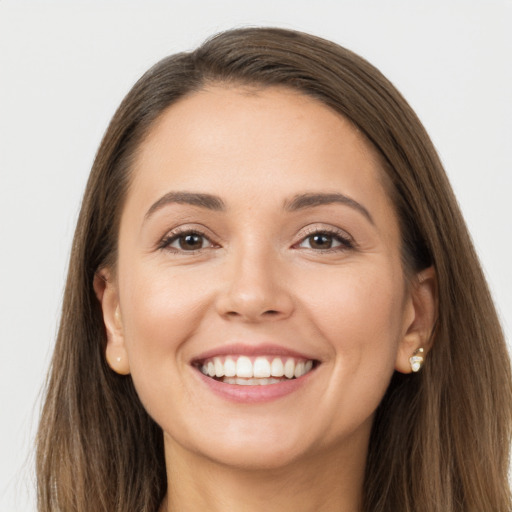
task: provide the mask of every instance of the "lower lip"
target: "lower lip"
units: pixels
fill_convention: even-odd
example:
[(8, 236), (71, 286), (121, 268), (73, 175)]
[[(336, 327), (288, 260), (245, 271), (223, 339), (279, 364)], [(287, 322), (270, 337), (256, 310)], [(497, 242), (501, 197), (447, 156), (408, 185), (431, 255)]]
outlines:
[(238, 385), (225, 383), (206, 376), (198, 370), (194, 369), (195, 372), (202, 381), (212, 391), (223, 398), (233, 402), (242, 403), (255, 403), (266, 402), (279, 399), (293, 393), (298, 390), (309, 381), (315, 370), (309, 372), (299, 378), (289, 380), (278, 383), (263, 385)]

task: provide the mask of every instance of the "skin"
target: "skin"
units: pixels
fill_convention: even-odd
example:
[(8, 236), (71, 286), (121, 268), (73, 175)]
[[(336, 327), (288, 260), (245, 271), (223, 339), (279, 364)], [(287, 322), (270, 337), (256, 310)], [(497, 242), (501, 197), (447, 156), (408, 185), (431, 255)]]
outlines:
[[(117, 269), (104, 269), (94, 284), (103, 309), (108, 338), (106, 358), (117, 373), (131, 374), (142, 403), (164, 432), (169, 491), (161, 510), (237, 510), (360, 511), (366, 455), (373, 416), (394, 371), (411, 372), (408, 359), (421, 345), (427, 354), (435, 307), (435, 278), (431, 268), (406, 281), (400, 255), (400, 235), (395, 211), (387, 193), (379, 161), (371, 146), (348, 121), (317, 101), (285, 88), (260, 89), (216, 86), (197, 92), (170, 107), (159, 119), (140, 148), (121, 220)], [(231, 343), (272, 343), (313, 356), (320, 363), (305, 385), (285, 397), (260, 403), (235, 403), (213, 393), (201, 380), (190, 362), (202, 352)], [(165, 193), (182, 191), (213, 194), (223, 199), (224, 212), (188, 204), (168, 203), (147, 214)], [(341, 193), (363, 206), (371, 218), (352, 205), (335, 203), (289, 211), (282, 206), (303, 193)], [(176, 229), (202, 231), (202, 249), (191, 251), (176, 238), (171, 246), (162, 247)], [(326, 238), (330, 249), (315, 245), (311, 234), (326, 231), (340, 232), (344, 239)]]

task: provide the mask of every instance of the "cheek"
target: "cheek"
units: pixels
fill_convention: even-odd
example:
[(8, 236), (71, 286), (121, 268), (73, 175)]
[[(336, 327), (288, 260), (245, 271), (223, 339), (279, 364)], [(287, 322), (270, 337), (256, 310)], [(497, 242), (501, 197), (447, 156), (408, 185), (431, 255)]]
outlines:
[(142, 403), (149, 414), (160, 424), (168, 424), (171, 417), (175, 423), (177, 411), (185, 411), (191, 399), (183, 385), (185, 363), (182, 348), (186, 346), (186, 341), (192, 338), (199, 327), (200, 319), (204, 314), (208, 291), (204, 286), (204, 278), (192, 272), (176, 272), (172, 269), (156, 265), (131, 265), (131, 272), (119, 273), (125, 277), (120, 283), (124, 338), (130, 364), (130, 370), (136, 390)]
[[(375, 265), (349, 266), (342, 269), (323, 269), (307, 272), (300, 268), (288, 275), (288, 292), (294, 297), (297, 307), (298, 324), (310, 331), (310, 335), (329, 345), (331, 353), (346, 362), (350, 358), (355, 366), (358, 359), (366, 358), (365, 364), (373, 365), (376, 360), (384, 360), (393, 367), (398, 342), (401, 332), (402, 307), (401, 274), (393, 269)], [(204, 333), (204, 322), (214, 307), (216, 289), (221, 285), (217, 282), (220, 268), (191, 269), (154, 268), (150, 265), (134, 267), (121, 284), (125, 339), (128, 351), (135, 366), (149, 365), (171, 355), (179, 357), (180, 345), (192, 337), (199, 328)]]
[(135, 375), (141, 372), (153, 372), (161, 367), (173, 365), (180, 352), (181, 344), (192, 336), (197, 328), (207, 301), (208, 292), (197, 273), (189, 272), (174, 272), (170, 269), (142, 265), (138, 267), (134, 265), (131, 271), (120, 285), (121, 289), (121, 306), (123, 313), (123, 324), (125, 340), (132, 370)]
[[(331, 423), (334, 435), (335, 426), (342, 422), (352, 422), (354, 428), (372, 414), (382, 399), (394, 370), (399, 343), (403, 334), (403, 292), (401, 274), (390, 269), (386, 272), (381, 266), (378, 273), (368, 266), (363, 273), (360, 268), (345, 272), (336, 279), (332, 276), (316, 282), (315, 290), (310, 292), (304, 307), (321, 337), (329, 343), (332, 356), (328, 363), (332, 378), (326, 391), (326, 403), (337, 403), (341, 406), (330, 410), (325, 413), (331, 415)], [(347, 420), (346, 413), (349, 409), (351, 418)]]
[(315, 276), (314, 287), (308, 286), (298, 293), (305, 308), (309, 309), (311, 317), (316, 319), (315, 324), (324, 331), (325, 337), (329, 339), (333, 346), (343, 350), (374, 348), (385, 349), (385, 345), (379, 341), (394, 339), (396, 341), (401, 331), (403, 302), (403, 292), (401, 274), (390, 267), (368, 265), (363, 268), (360, 266), (348, 267), (340, 271)]

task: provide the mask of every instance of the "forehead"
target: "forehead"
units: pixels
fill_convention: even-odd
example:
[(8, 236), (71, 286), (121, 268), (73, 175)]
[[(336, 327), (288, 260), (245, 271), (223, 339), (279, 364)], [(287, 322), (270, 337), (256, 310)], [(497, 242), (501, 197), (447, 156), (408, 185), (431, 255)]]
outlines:
[(377, 152), (361, 133), (346, 119), (319, 101), (294, 90), (283, 87), (272, 87), (268, 88), (212, 86), (185, 97), (164, 111), (153, 125), (138, 151), (135, 163), (135, 180), (143, 179), (149, 171), (158, 169), (177, 170), (178, 165), (188, 163), (187, 178), (193, 178), (193, 169), (201, 173), (203, 178), (214, 170), (215, 159), (222, 168), (222, 175), (228, 172), (249, 178), (254, 175), (252, 171), (264, 160), (269, 172), (283, 171), (290, 165), (282, 165), (285, 158), (288, 164), (293, 163), (297, 172), (307, 167), (309, 161), (314, 165), (309, 169), (314, 176), (315, 159), (334, 165), (337, 158), (342, 164), (351, 160), (355, 167), (361, 167), (362, 162), (375, 169), (377, 179), (383, 179), (384, 174), (381, 169)]
[(133, 177), (125, 208), (143, 210), (165, 193), (172, 191), (189, 191), (213, 194), (225, 198), (227, 204), (239, 202), (254, 209), (268, 205), (281, 205), (296, 194), (310, 192), (343, 193), (362, 203), (369, 203), (377, 216), (389, 215), (392, 208), (383, 182), (385, 178), (376, 152), (361, 133), (345, 118), (317, 100), (293, 90), (281, 87), (261, 88), (213, 86), (192, 94), (172, 105), (158, 118), (140, 147), (135, 161)]

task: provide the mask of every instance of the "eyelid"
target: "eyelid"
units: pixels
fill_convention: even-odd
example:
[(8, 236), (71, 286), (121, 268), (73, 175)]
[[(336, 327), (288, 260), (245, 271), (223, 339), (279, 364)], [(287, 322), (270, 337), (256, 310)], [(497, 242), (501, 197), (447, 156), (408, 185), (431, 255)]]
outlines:
[(315, 234), (325, 234), (336, 238), (341, 241), (341, 245), (336, 247), (322, 250), (320, 249), (310, 249), (316, 252), (340, 251), (355, 248), (356, 248), (356, 243), (353, 237), (346, 231), (340, 228), (331, 225), (327, 226), (326, 225), (314, 224), (305, 227), (298, 235), (299, 239), (293, 246), (298, 248), (307, 238)]
[[(194, 254), (203, 250), (219, 247), (219, 244), (214, 241), (212, 235), (208, 234), (209, 230), (203, 226), (195, 224), (186, 225), (178, 226), (166, 232), (166, 234), (158, 241), (156, 249), (167, 250), (176, 254), (184, 254), (189, 255)], [(187, 251), (176, 248), (170, 247), (171, 244), (181, 236), (186, 235), (187, 234), (195, 234), (202, 237), (211, 244), (207, 247), (203, 247), (200, 249)]]
[[(215, 241), (215, 237), (208, 228), (202, 225), (194, 224), (186, 224), (170, 229), (157, 243), (156, 249), (167, 250), (176, 254), (186, 254), (190, 255), (201, 251), (220, 247), (219, 243)], [(328, 249), (313, 249), (303, 248), (316, 252), (336, 252), (356, 248), (357, 245), (353, 237), (346, 231), (342, 229), (331, 225), (319, 224), (305, 226), (298, 234), (298, 241), (293, 244), (292, 248), (300, 248), (300, 245), (309, 237), (315, 234), (323, 234), (331, 236), (339, 240), (341, 245)], [(170, 245), (181, 236), (187, 234), (196, 234), (208, 241), (210, 245), (196, 250), (184, 250), (170, 247)]]

